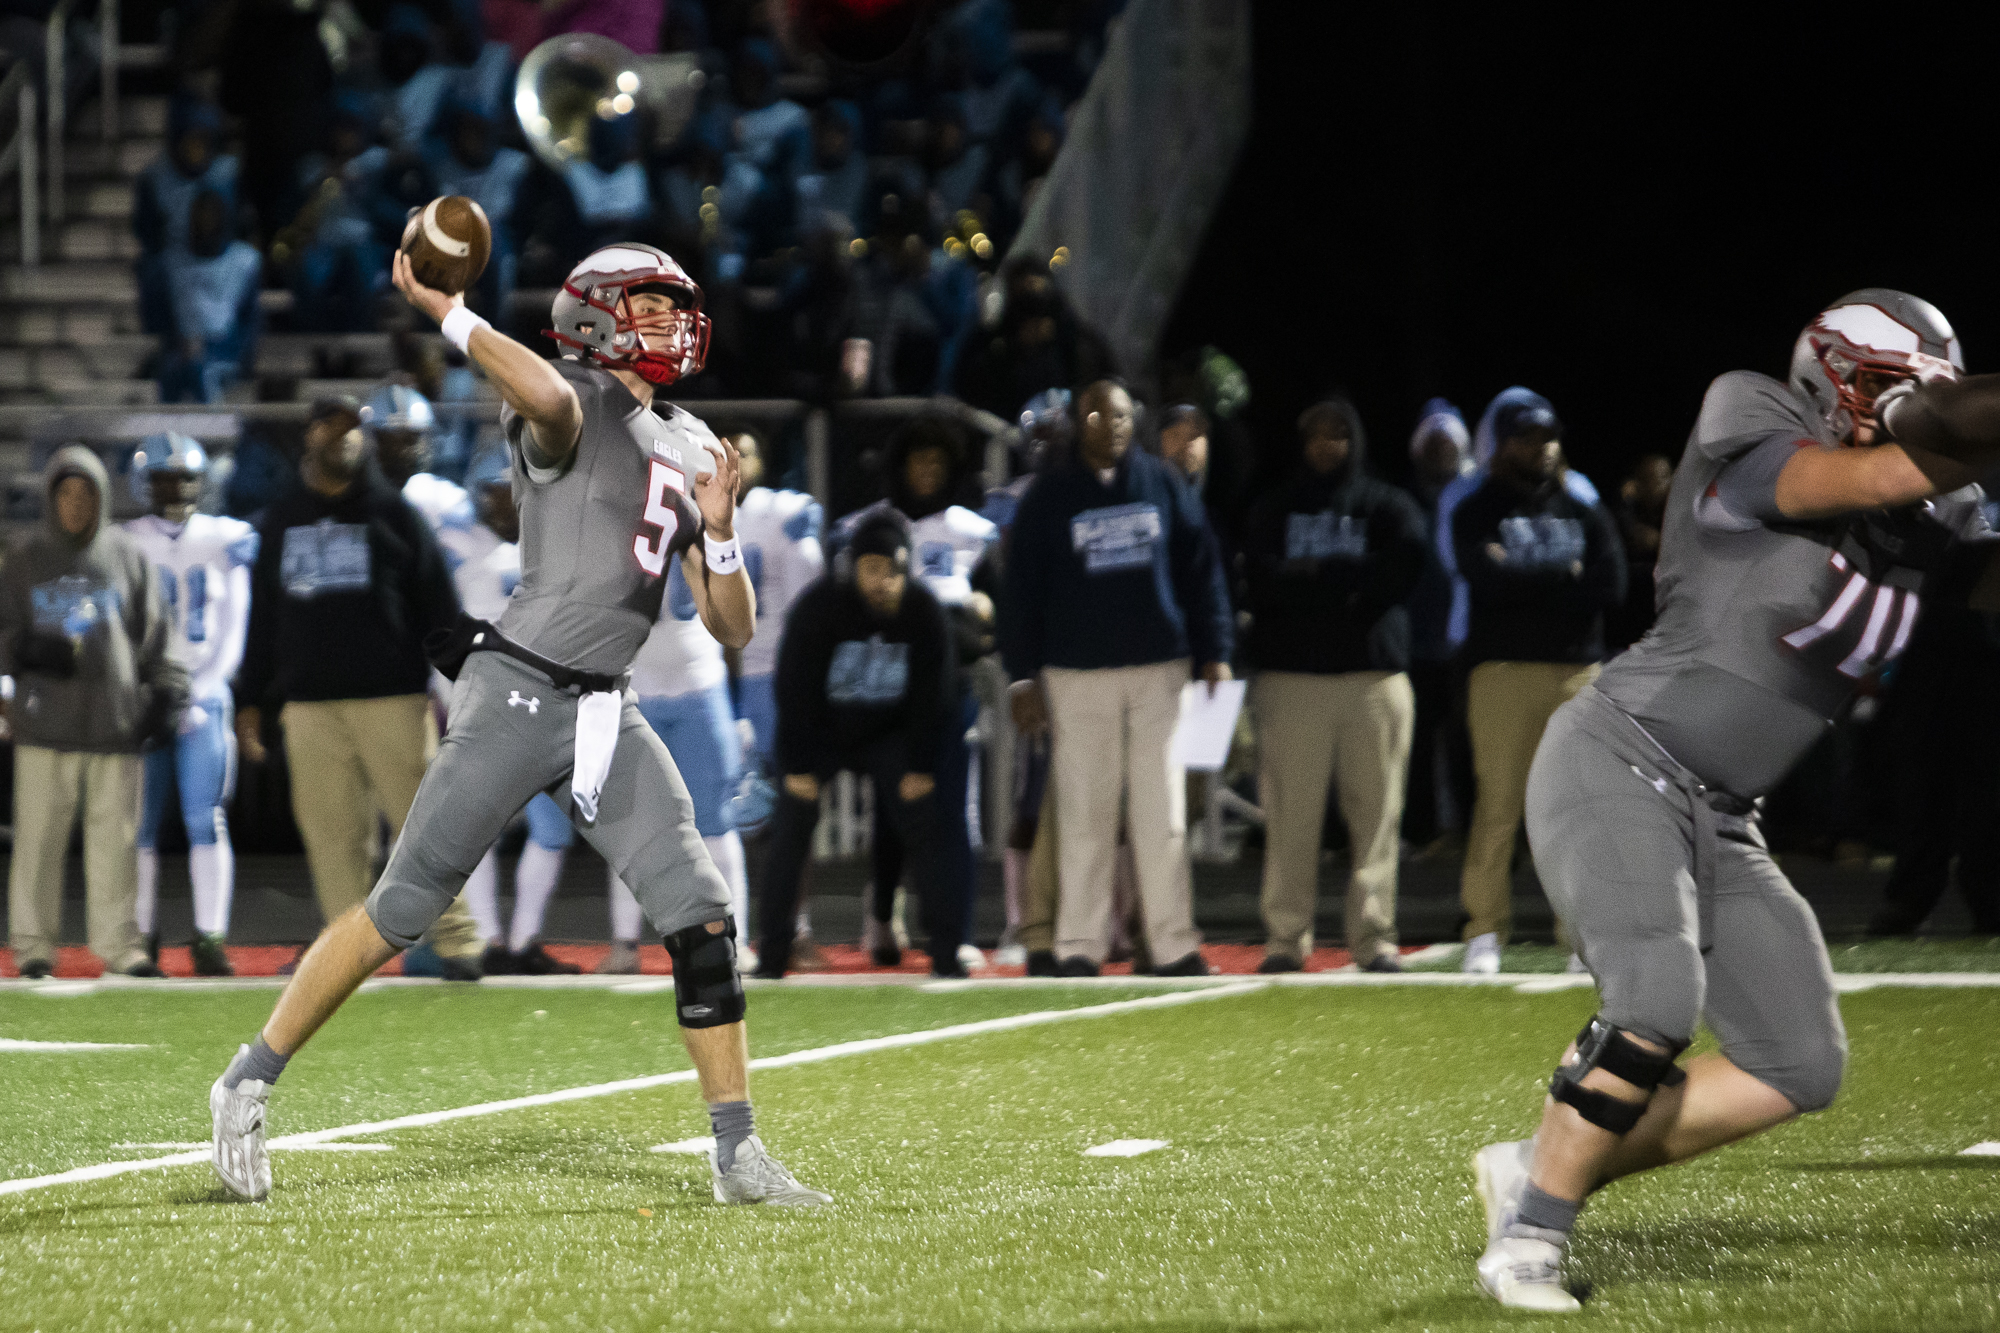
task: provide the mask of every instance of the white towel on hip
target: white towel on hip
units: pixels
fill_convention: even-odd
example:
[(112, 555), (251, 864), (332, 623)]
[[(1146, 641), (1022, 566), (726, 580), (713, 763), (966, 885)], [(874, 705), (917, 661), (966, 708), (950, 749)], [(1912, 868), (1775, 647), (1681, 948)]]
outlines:
[(599, 813), (599, 798), (613, 761), (622, 716), (623, 692), (614, 690), (585, 693), (579, 700), (577, 708), (573, 763), (572, 791), (576, 807), (586, 822), (595, 823)]

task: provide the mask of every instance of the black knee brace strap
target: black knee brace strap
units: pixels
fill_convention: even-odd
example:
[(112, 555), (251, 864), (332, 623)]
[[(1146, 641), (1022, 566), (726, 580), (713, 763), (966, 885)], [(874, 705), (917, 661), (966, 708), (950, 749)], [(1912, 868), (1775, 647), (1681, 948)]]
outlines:
[(713, 932), (705, 925), (692, 926), (665, 938), (664, 943), (672, 961), (677, 1017), (681, 1027), (698, 1029), (721, 1026), (743, 1020), (746, 1010), (745, 996), (736, 964), (735, 940), (737, 933), (733, 918), (725, 918), (723, 931)]
[[(1642, 1117), (1654, 1092), (1661, 1086), (1677, 1086), (1686, 1076), (1674, 1065), (1681, 1048), (1659, 1053), (1646, 1049), (1622, 1031), (1594, 1016), (1576, 1038), (1576, 1061), (1558, 1067), (1548, 1088), (1552, 1098), (1574, 1108), (1585, 1121), (1619, 1135), (1628, 1133)], [(1592, 1069), (1600, 1069), (1643, 1091), (1645, 1100), (1629, 1102), (1581, 1085), (1581, 1081)]]

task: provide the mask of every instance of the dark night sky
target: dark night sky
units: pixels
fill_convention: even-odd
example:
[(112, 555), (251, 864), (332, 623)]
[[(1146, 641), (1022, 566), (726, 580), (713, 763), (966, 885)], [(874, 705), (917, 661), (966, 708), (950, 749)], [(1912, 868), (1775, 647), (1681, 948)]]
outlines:
[(1856, 286), (1897, 286), (1937, 303), (1959, 331), (1973, 371), (2000, 369), (2000, 165), (1992, 132), (2000, 113), (1992, 33), (1943, 22), (1944, 11), (1777, 6), (1771, 19), (1698, 18), (1690, 8), (1654, 7), (1651, 19), (1524, 20), (1494, 11), (1469, 20), (1432, 3), (1371, 6), (1276, 0), (1255, 4), (1255, 126), (1162, 345), (1167, 354), (1213, 342), (1243, 363), (1255, 392), (1249, 422), (1267, 462), (1286, 456), (1297, 411), (1326, 388), (1346, 387), (1365, 415), (1379, 468), (1400, 477), (1416, 409), (1432, 393), (1451, 396), (1474, 422), (1492, 393), (1519, 381), (1549, 396), (1565, 420), (1570, 460), (1608, 489), (1641, 452), (1678, 454), (1708, 381), (1734, 367), (1781, 373), (1794, 337), (1820, 306)]

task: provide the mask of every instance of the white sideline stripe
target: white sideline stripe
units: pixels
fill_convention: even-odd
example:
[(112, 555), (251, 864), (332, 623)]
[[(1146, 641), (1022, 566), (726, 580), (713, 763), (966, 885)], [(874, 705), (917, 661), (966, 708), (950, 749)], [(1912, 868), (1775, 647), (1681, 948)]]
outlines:
[[(1062, 1010), (1047, 1010), (822, 1046), (749, 1061), (749, 1069), (760, 1071), (793, 1067), (846, 1057), (1086, 1018), (1171, 1007), (1199, 1001), (1244, 995), (1265, 990), (1265, 981), (1246, 982)], [(412, 1128), (695, 1081), (696, 1071), (690, 1069), (284, 1136), (268, 1141), (272, 1150), (321, 1145), (336, 1140)], [(204, 1149), (148, 1159), (103, 1163), (48, 1175), (0, 1182), (0, 1196), (58, 1185), (85, 1182), (141, 1171), (206, 1161), (209, 1153)]]
[(703, 1136), (654, 1146), (648, 1151), (658, 1154), (708, 1155), (714, 1148), (716, 1140), (711, 1136)]
[(1148, 1139), (1119, 1139), (1085, 1149), (1083, 1155), (1087, 1157), (1114, 1158), (1129, 1158), (1169, 1147), (1169, 1141)]
[[(326, 1143), (310, 1145), (299, 1145), (287, 1150), (314, 1151), (356, 1151), (369, 1152), (392, 1151), (393, 1145), (369, 1143)], [(206, 1143), (184, 1142), (131, 1142), (112, 1145), (114, 1149), (124, 1150), (137, 1149), (156, 1150), (160, 1149), (201, 1150), (204, 1154), (210, 1145)]]
[(101, 1043), (74, 1041), (46, 1041), (0, 1038), (0, 1052), (88, 1052), (137, 1050), (150, 1048), (143, 1044)]
[(1986, 1141), (1974, 1145), (1964, 1150), (1960, 1155), (1977, 1156), (1991, 1156), (2000, 1157), (2000, 1141)]

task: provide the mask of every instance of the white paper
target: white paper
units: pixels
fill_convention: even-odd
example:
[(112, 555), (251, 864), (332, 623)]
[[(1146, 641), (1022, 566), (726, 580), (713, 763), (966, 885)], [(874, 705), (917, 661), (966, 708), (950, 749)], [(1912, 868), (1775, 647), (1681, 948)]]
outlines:
[(1174, 738), (1172, 754), (1175, 762), (1192, 771), (1219, 771), (1227, 760), (1237, 721), (1245, 699), (1246, 681), (1230, 680), (1216, 684), (1212, 697), (1206, 682), (1191, 682), (1183, 688), (1179, 720)]

